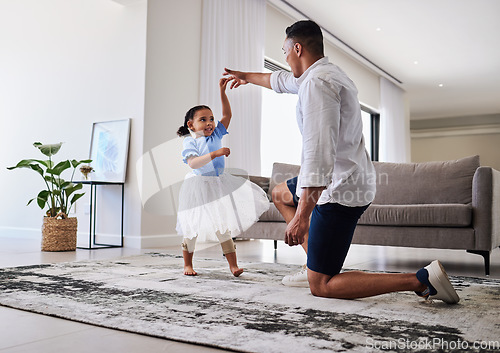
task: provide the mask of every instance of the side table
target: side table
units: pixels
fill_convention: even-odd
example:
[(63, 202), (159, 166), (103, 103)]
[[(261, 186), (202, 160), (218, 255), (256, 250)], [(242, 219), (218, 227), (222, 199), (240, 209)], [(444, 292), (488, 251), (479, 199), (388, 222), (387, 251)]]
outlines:
[[(124, 204), (124, 182), (114, 182), (94, 181), (88, 180), (90, 181), (73, 181), (73, 183), (78, 184), (85, 184), (90, 185), (90, 219), (89, 240), (88, 247), (77, 247), (80, 249), (97, 249), (108, 248), (123, 247), (123, 226)], [(120, 245), (110, 244), (96, 243), (96, 223), (97, 211), (96, 207), (97, 201), (97, 187), (104, 185), (114, 185), (121, 186), (121, 215), (120, 238)]]

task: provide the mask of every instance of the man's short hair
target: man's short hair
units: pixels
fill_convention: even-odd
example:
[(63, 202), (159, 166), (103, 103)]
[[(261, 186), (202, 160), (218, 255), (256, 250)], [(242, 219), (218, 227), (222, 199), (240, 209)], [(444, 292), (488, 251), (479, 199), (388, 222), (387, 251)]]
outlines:
[(323, 36), (320, 28), (314, 21), (308, 20), (303, 20), (294, 23), (294, 24), (286, 28), (285, 32), (286, 34), (286, 38), (294, 40), (304, 46), (311, 54), (324, 56)]

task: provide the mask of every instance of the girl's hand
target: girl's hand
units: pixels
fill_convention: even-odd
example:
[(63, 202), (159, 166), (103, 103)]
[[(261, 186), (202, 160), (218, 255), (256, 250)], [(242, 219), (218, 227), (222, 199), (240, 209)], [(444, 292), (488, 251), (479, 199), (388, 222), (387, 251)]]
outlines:
[(215, 153), (217, 157), (224, 156), (228, 157), (230, 153), (230, 149), (226, 147), (224, 147), (217, 150), (216, 149)]
[(224, 92), (226, 89), (228, 82), (230, 82), (230, 79), (226, 77), (224, 77), (219, 80), (219, 86), (221, 90), (221, 92)]
[(223, 74), (224, 76), (231, 75), (228, 77), (226, 77), (227, 80), (232, 82), (230, 86), (230, 89), (236, 88), (240, 86), (240, 85), (244, 85), (248, 83), (246, 79), (246, 73), (225, 68), (225, 72)]

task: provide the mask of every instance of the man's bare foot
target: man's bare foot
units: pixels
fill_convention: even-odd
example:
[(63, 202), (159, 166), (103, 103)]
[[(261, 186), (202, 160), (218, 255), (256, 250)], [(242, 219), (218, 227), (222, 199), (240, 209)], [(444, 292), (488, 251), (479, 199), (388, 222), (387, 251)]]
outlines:
[(234, 276), (237, 277), (241, 275), (244, 271), (244, 269), (236, 267), (234, 268), (230, 268), (231, 271)]
[(197, 274), (196, 270), (195, 272), (192, 266), (185, 266), (184, 269), (184, 275), (191, 276), (196, 276)]

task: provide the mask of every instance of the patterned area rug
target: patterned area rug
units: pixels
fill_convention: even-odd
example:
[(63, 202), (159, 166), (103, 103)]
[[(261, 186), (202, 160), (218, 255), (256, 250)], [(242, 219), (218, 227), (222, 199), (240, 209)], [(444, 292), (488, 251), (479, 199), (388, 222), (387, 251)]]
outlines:
[(79, 262), (0, 269), (0, 304), (11, 307), (100, 326), (175, 340), (244, 352), (311, 352), (436, 351), (494, 351), (499, 348), (500, 332), (500, 281), (496, 280), (461, 277), (451, 278), (462, 299), (458, 305), (449, 306), (439, 301), (423, 301), (412, 293), (397, 293), (359, 300), (338, 300), (313, 297), (307, 288), (288, 288), (280, 284), (282, 276), (299, 270), (298, 266), (262, 263), (240, 263), (246, 271), (239, 279), (232, 276), (224, 260), (195, 259), (195, 266), (200, 276), (190, 277), (182, 275), (182, 258), (170, 255), (152, 253), (144, 255), (105, 261)]

